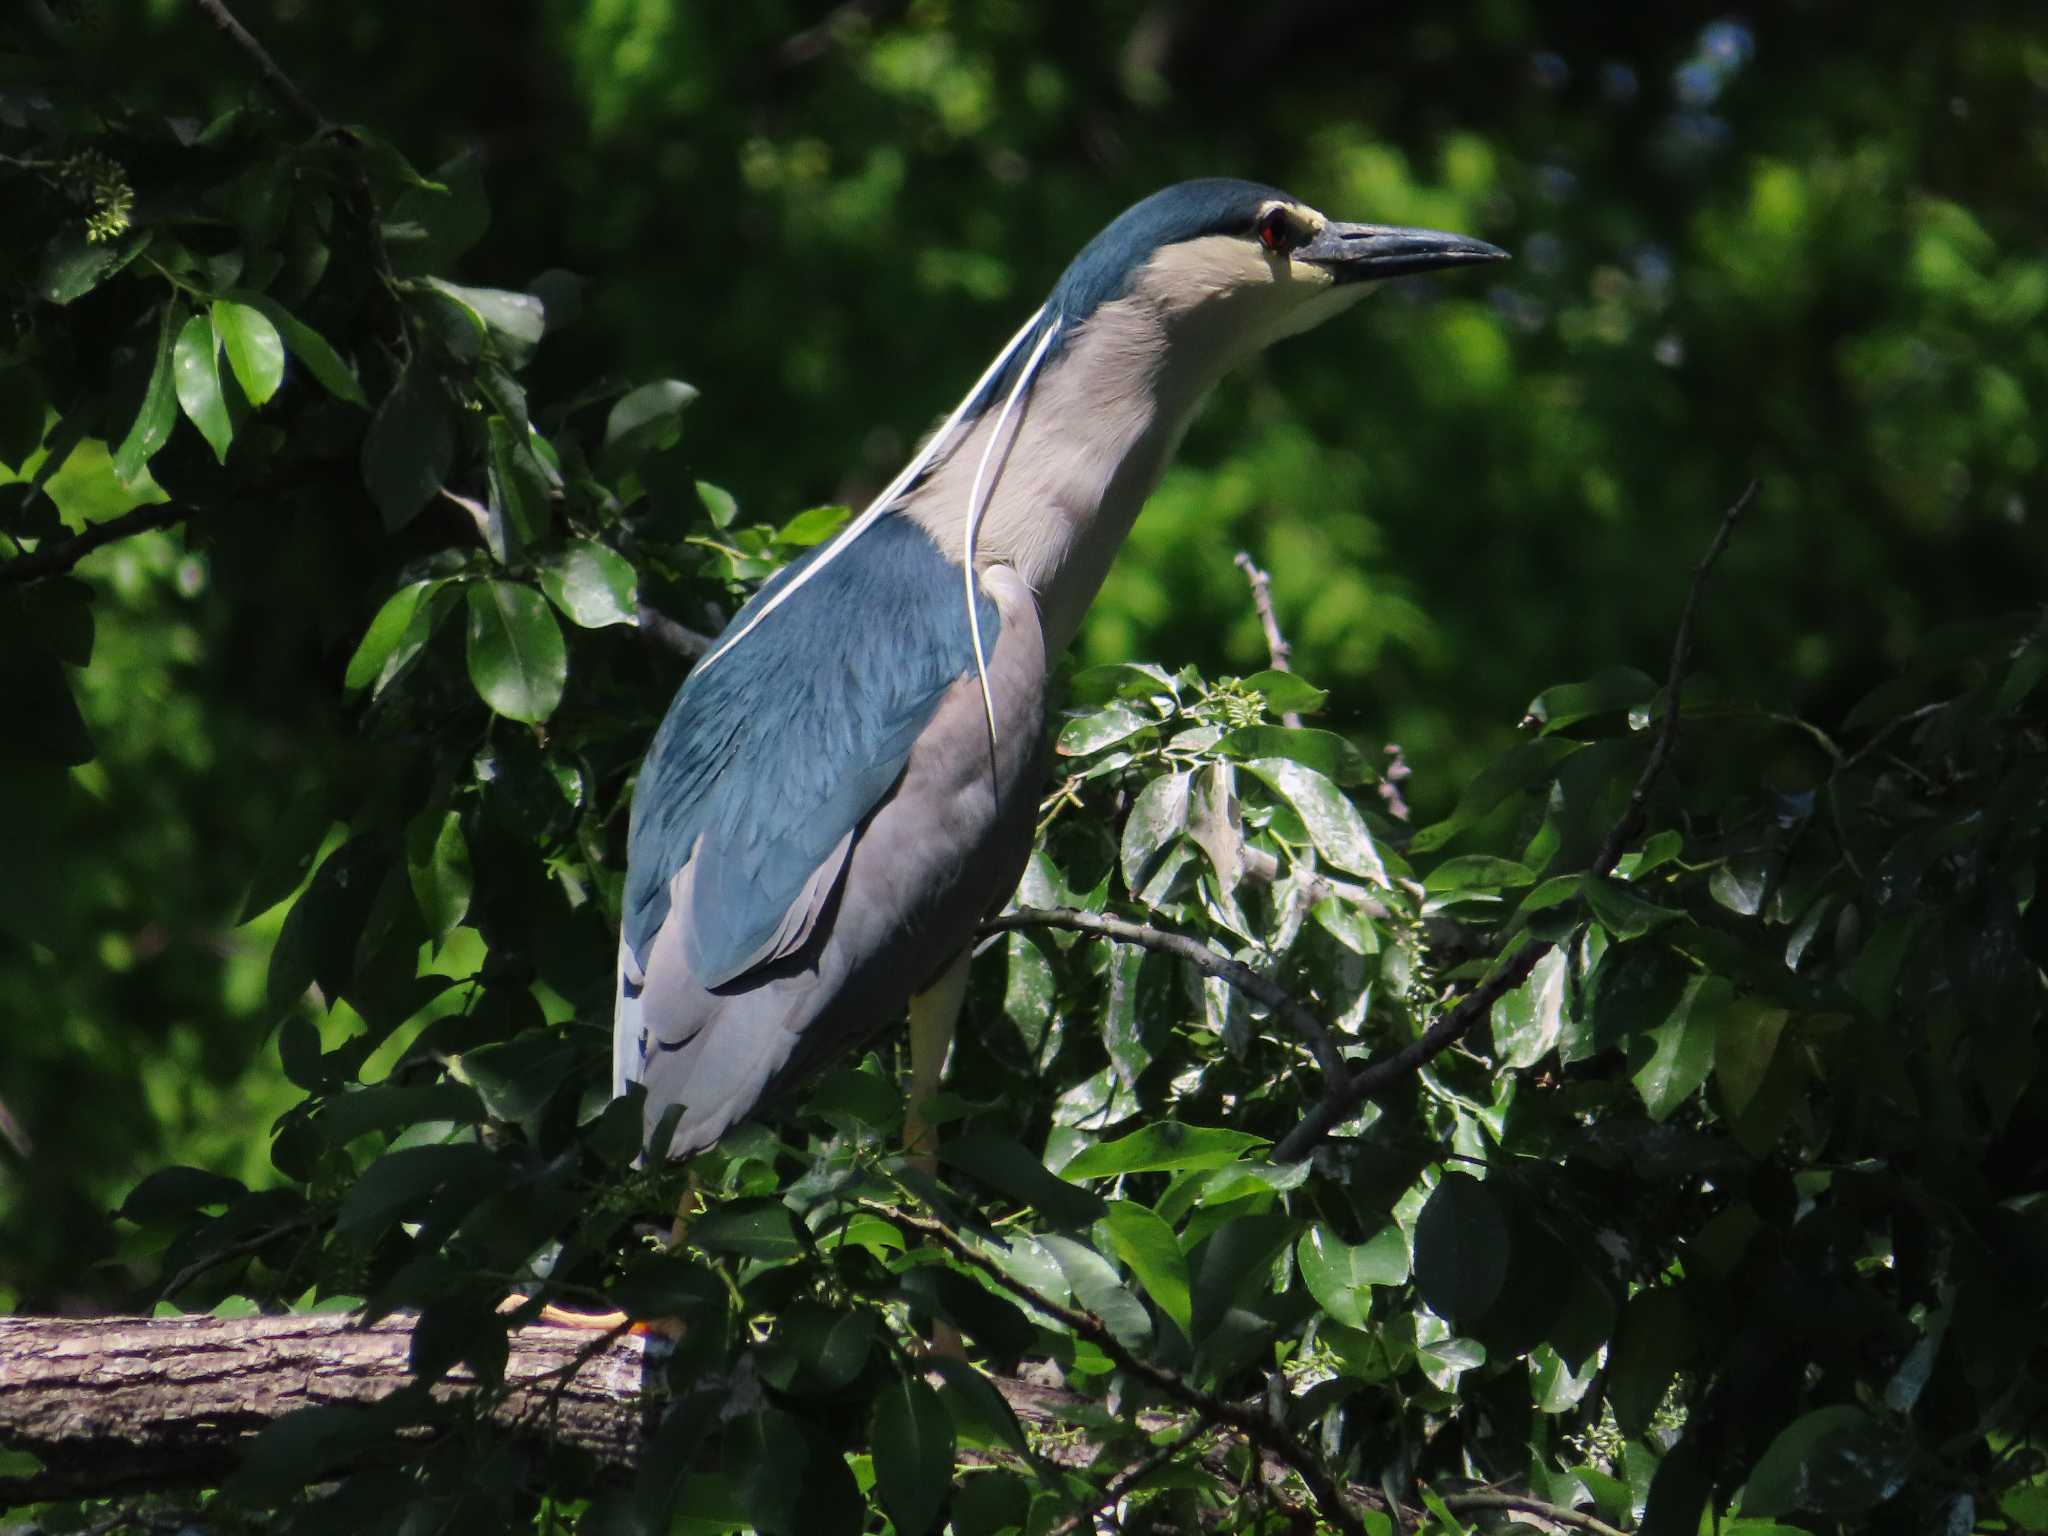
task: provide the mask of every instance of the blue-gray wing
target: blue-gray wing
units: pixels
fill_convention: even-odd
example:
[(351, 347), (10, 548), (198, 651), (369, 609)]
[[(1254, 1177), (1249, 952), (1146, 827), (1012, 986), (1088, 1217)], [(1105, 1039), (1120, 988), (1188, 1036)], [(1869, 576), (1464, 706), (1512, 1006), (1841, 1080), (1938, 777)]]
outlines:
[[(717, 1133), (698, 1111), (719, 1100), (718, 1129), (749, 1108), (767, 1078), (786, 1064), (807, 1023), (832, 1000), (808, 995), (775, 1026), (743, 1022), (734, 1000), (767, 986), (831, 919), (848, 866), (878, 867), (874, 850), (855, 860), (863, 825), (892, 793), (946, 698), (974, 669), (959, 570), (915, 524), (890, 516), (853, 543), (725, 654), (687, 679), (660, 727), (641, 771), (633, 802), (615, 1028), (615, 1087), (647, 1081), (650, 1124), (659, 1118), (653, 1058), (665, 1051), (660, 1097), (689, 1100), (692, 1135)], [(1029, 645), (1041, 658), (1016, 726), (1027, 738), (1038, 733), (1043, 654), (1032, 623)], [(991, 651), (1001, 644), (1004, 618), (984, 593), (979, 621)], [(732, 622), (741, 626), (799, 565), (768, 586)], [(711, 1060), (699, 1038), (722, 1018), (725, 1041)], [(892, 933), (862, 928), (868, 948), (888, 949)], [(892, 897), (864, 902), (884, 914)], [(898, 958), (922, 964), (922, 949)], [(986, 737), (978, 760), (987, 774)]]

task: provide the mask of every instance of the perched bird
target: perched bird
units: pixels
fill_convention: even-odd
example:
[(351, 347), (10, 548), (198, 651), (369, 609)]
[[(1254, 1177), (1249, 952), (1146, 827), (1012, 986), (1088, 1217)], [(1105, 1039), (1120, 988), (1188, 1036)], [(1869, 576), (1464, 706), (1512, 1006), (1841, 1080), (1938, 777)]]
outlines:
[(913, 1107), (933, 1092), (965, 988), (967, 947), (981, 918), (1013, 891), (1029, 852), (1043, 775), (1048, 664), (1066, 647), (1206, 391), (1238, 360), (1337, 315), (1383, 279), (1504, 258), (1496, 247), (1452, 233), (1336, 222), (1271, 186), (1209, 178), (1172, 186), (1133, 205), (1093, 238), (916, 457), (834, 540), (777, 574), (743, 608), (682, 685), (652, 743), (633, 794), (614, 1039), (615, 1092), (643, 1083), (650, 1136), (677, 1105), (666, 1152), (676, 1158), (702, 1149), (912, 1007)]

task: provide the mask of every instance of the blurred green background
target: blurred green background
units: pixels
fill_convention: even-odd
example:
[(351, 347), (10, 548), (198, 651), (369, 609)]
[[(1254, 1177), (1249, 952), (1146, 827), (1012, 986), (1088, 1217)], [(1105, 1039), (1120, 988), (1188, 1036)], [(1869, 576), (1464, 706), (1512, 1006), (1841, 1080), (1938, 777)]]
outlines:
[[(1220, 388), (1098, 602), (1081, 650), (1249, 672), (1266, 654), (1233, 552), (1266, 564), (1298, 668), (1334, 693), (1328, 722), (1369, 748), (1400, 742), (1419, 820), (1443, 812), (1542, 687), (1621, 663), (1660, 673), (1692, 563), (1722, 507), (1754, 476), (1761, 499), (1721, 569), (1699, 641), (1705, 685), (1772, 708), (1829, 715), (1913, 659), (1933, 628), (2040, 599), (2043, 405), (2048, 399), (2048, 42), (2035, 7), (1560, 8), (1502, 0), (1225, 2), (717, 4), (648, 0), (351, 7), (245, 0), (234, 9), (323, 109), (488, 192), (491, 227), (453, 276), (518, 289), (552, 268), (589, 277), (584, 311), (529, 370), (536, 396), (672, 373), (702, 388), (684, 439), (692, 465), (763, 521), (877, 489), (1098, 226), (1135, 198), (1183, 176), (1230, 173), (1278, 183), (1336, 216), (1464, 229), (1512, 249), (1512, 268), (1397, 285), (1339, 323), (1273, 351)], [(327, 578), (346, 543), (310, 517), (266, 609), (209, 600), (225, 549), (189, 555), (177, 533), (128, 540), (81, 567), (102, 590), (93, 665), (75, 679), (99, 752), (68, 800), (9, 829), (21, 865), (62, 858), (62, 899), (0, 893), (31, 938), (0, 937), (0, 1284), (35, 1306), (96, 1305), (123, 1294), (122, 1234), (103, 1213), (130, 1181), (168, 1158), (268, 1180), (267, 1125), (293, 1097), (267, 1051), (262, 979), (276, 915), (239, 925), (277, 830), (350, 772), (351, 743), (333, 736), (342, 667), (366, 620)], [(244, 60), (187, 4), (49, 4), (79, 63), (138, 111), (197, 116), (261, 97)], [(89, 452), (58, 480), (92, 514)], [(12, 804), (52, 805), (33, 785), (0, 785)]]

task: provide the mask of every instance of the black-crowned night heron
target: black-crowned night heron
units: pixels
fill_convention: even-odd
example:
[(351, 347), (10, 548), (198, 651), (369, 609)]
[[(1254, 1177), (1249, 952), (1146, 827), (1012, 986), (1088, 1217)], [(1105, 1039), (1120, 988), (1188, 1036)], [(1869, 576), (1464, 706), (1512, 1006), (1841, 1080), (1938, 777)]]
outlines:
[(1028, 855), (1043, 776), (1045, 682), (1205, 393), (1238, 360), (1337, 315), (1382, 279), (1504, 258), (1496, 247), (1456, 234), (1334, 221), (1270, 186), (1215, 178), (1172, 186), (1132, 206), (1092, 239), (913, 461), (832, 541), (777, 575), (744, 607), (682, 685), (650, 747), (633, 799), (615, 1027), (615, 1091), (643, 1083), (649, 1133), (678, 1105), (668, 1155), (695, 1153), (912, 1007), (913, 1109), (933, 1093), (966, 985), (965, 953), (980, 919), (1014, 889)]

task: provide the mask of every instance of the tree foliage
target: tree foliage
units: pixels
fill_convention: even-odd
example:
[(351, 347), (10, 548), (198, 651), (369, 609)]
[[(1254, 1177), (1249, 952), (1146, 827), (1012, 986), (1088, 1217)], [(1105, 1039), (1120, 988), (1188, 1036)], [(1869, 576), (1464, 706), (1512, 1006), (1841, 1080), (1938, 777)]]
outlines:
[[(859, 359), (903, 328), (945, 339), (894, 433), (973, 375), (945, 307), (1008, 302), (1122, 200), (1053, 156), (1089, 27), (1126, 38), (1130, 99), (1158, 89), (1118, 8), (1053, 39), (1010, 10), (779, 26), (778, 69), (844, 56), (802, 134), (721, 122), (640, 179), (601, 174), (761, 38), (714, 43), (688, 11), (563, 22), (570, 73), (594, 73), (578, 226), (601, 189), (659, 250), (687, 178), (690, 283), (573, 277), (525, 216), (494, 255), (493, 199), (530, 210), (537, 190), (466, 155), (416, 164), (393, 138), (236, 85), (217, 114), (170, 70), (109, 83), (72, 15), (5, 64), (0, 269), (16, 319), (0, 387), (0, 677), (8, 704), (4, 991), (25, 1051), (10, 1081), (6, 1281), (27, 1306), (144, 1296), (171, 1307), (416, 1312), (415, 1369), (503, 1371), (506, 1293), (682, 1320), (651, 1456), (630, 1488), (575, 1462), (517, 1460), (474, 1411), (418, 1392), (368, 1412), (309, 1412), (264, 1435), (203, 1517), (224, 1529), (953, 1530), (1369, 1528), (1511, 1519), (1475, 1488), (1645, 1531), (2028, 1528), (2048, 1517), (2041, 1438), (2042, 1078), (2043, 613), (1973, 599), (2013, 590), (1995, 558), (1918, 583), (1909, 528), (1957, 519), (1995, 556), (2033, 485), (2048, 266), (1986, 233), (2012, 210), (1964, 173), (1949, 197), (1886, 190), (1914, 153), (1754, 110), (1750, 161), (1714, 171), (1711, 102), (1752, 64), (1746, 28), (1689, 33), (1651, 156), (1710, 195), (1689, 218), (1683, 298), (1653, 240), (1623, 272), (1522, 221), (1529, 284), (1375, 321), (1410, 417), (1392, 408), (1324, 451), (1342, 409), (1259, 376), (1207, 430), (1241, 457), (1169, 480), (1151, 533), (1068, 679), (1037, 853), (977, 960), (933, 1177), (899, 1155), (903, 1078), (891, 1036), (692, 1164), (686, 1241), (664, 1245), (682, 1173), (642, 1165), (639, 1104), (608, 1101), (608, 1023), (626, 797), (666, 693), (748, 589), (844, 517), (819, 469), (878, 423)], [(1470, 575), (1482, 611), (1454, 626), (1383, 574), (1363, 492), (1402, 502), (1462, 454), (1465, 485), (1548, 548), (1567, 500), (1615, 538), (1573, 556), (1596, 579), (1657, 559), (1602, 595), (1654, 614), (1661, 648), (1697, 615), (1707, 670), (1663, 678), (1529, 635), (1616, 623), (1533, 561)], [(1276, 586), (1308, 672), (1333, 682), (1369, 656), (1437, 684), (1431, 652), (1484, 659), (1526, 718), (1454, 752), (1446, 712), (1403, 701), (1421, 792), (1361, 745), (1361, 697), (1270, 666), (1223, 540), (1269, 510)], [(1472, 224), (1546, 182), (1472, 133), (1446, 140), (1439, 179), (1333, 129), (1294, 164), (1387, 217)], [(966, 192), (999, 113), (1048, 162), (1043, 235), (1012, 205), (986, 233)], [(1079, 1470), (1044, 1457), (984, 1376), (1050, 1361), (1095, 1456)], [(1659, 357), (1683, 327), (1683, 350), (1745, 376), (1775, 434), (1741, 442)], [(777, 314), (794, 289), (833, 293), (880, 225), (896, 233), (887, 304), (842, 306), (810, 333)], [(1305, 1136), (1347, 1075), (1418, 1041), (1489, 981), (1499, 993), (1468, 1030)], [(733, 359), (773, 345), (793, 400), (832, 399), (831, 432), (759, 426)], [(1812, 540), (1891, 604), (1889, 642), (1814, 608)], [(1682, 575), (1752, 462), (1764, 491), (1697, 610)], [(870, 126), (833, 163), (819, 136), (875, 100), (905, 103), (918, 165)], [(1623, 180), (1582, 113), (1540, 105), (1589, 177)], [(1976, 32), (1952, 50), (1988, 103), (2012, 87), (2010, 68)], [(1653, 188), (1600, 206), (1636, 242), (1663, 217)], [(1211, 608), (1243, 626), (1234, 654), (1177, 638)], [(1473, 570), (1472, 544), (1437, 530), (1415, 569)], [(972, 1366), (920, 1353), (935, 1321), (965, 1335)], [(1641, 117), (1609, 59), (1598, 110)], [(164, 1125), (165, 1148), (107, 1136), (128, 1117)], [(1523, 53), (1529, 27), (1502, 15), (1487, 50)], [(1138, 631), (1189, 665), (1121, 660)], [(1838, 509), (1876, 485), (1868, 528), (1846, 533)], [(1148, 602), (1185, 591), (1188, 615), (1145, 628)], [(1623, 540), (1622, 511), (1655, 504), (1658, 529)], [(117, 1179), (124, 1239), (91, 1214)], [(727, 363), (668, 378), (670, 349)], [(516, 288), (480, 282), (541, 246)]]

